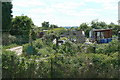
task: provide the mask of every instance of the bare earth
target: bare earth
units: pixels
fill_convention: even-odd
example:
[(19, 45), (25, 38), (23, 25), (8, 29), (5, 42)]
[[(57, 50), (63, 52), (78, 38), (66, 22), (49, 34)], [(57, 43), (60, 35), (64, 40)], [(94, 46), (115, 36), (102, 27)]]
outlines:
[(7, 50), (13, 51), (17, 53), (17, 55), (21, 55), (22, 53), (22, 51), (23, 47), (21, 46), (17, 46), (19, 47), (16, 47), (8, 49)]

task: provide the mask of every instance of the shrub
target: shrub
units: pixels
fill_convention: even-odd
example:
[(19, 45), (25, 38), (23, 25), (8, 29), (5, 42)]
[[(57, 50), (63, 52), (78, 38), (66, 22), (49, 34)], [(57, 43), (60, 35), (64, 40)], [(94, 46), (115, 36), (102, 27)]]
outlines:
[(11, 35), (7, 33), (3, 33), (2, 36), (2, 44), (4, 45), (8, 45), (14, 43), (16, 41), (16, 37)]
[(6, 45), (8, 46), (3, 46), (3, 49), (7, 49), (12, 48), (18, 46), (18, 45), (14, 43), (15, 44)]
[(119, 62), (117, 57), (110, 56), (102, 54), (96, 54), (92, 53), (86, 54), (77, 54), (70, 56), (72, 55), (67, 55), (59, 53), (52, 54), (47, 58), (42, 59), (40, 56), (35, 55), (31, 55), (24, 57), (17, 56), (13, 53), (15, 52), (5, 51), (3, 51), (3, 56), (2, 54), (3, 60), (3, 78), (38, 78), (73, 78), (117, 78), (119, 66)]
[(120, 42), (117, 40), (113, 40), (113, 41), (107, 44), (101, 44), (97, 45), (96, 49), (96, 53), (102, 53), (106, 54), (111, 55), (111, 53), (114, 53), (119, 51)]
[(8, 51), (3, 50), (2, 61), (2, 73), (3, 71), (2, 77), (5, 78), (49, 78), (50, 76), (50, 64), (49, 60), (45, 59), (48, 61), (43, 60), (38, 56), (31, 55), (31, 56), (24, 57), (16, 56), (14, 52)]
[(17, 64), (17, 57), (14, 52), (8, 51), (3, 50), (2, 53), (2, 74), (3, 78), (7, 77), (6, 78), (14, 77), (14, 76), (16, 73), (17, 72), (13, 70), (18, 66), (14, 64)]
[(44, 45), (41, 39), (38, 39), (33, 42), (33, 46), (39, 49), (40, 49), (44, 47)]
[(73, 54), (78, 53), (78, 46), (76, 44), (69, 41), (66, 41), (68, 42), (64, 42), (66, 43), (64, 44), (60, 46), (59, 46), (57, 51), (60, 53), (67, 54)]
[(28, 43), (28, 44), (23, 45), (23, 53), (26, 54), (37, 54), (38, 51), (37, 48), (32, 45), (33, 44)]

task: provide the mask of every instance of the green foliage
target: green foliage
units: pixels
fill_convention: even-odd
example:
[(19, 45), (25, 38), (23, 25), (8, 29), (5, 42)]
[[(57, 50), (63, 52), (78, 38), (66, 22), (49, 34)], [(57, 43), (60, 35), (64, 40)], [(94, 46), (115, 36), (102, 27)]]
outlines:
[(3, 49), (8, 49), (19, 46), (16, 44), (9, 44), (11, 45), (3, 46), (2, 45)]
[(104, 22), (92, 21), (91, 23), (91, 27), (95, 29), (106, 29), (107, 28), (107, 24)]
[(89, 32), (93, 29), (104, 29), (111, 28), (112, 30), (113, 35), (117, 35), (116, 36), (118, 35), (118, 31), (120, 31), (120, 26), (113, 23), (107, 24), (104, 22), (96, 20), (97, 21), (92, 21), (90, 25), (92, 26), (87, 26), (90, 24), (84, 23), (83, 23), (78, 27), (78, 31), (79, 29), (85, 31), (86, 38), (87, 37), (89, 37)]
[[(6, 51), (4, 50), (2, 51), (2, 75), (3, 77), (10, 77), (10, 76), (13, 77), (15, 73), (14, 72), (13, 70), (14, 70), (14, 69), (16, 66), (12, 66), (12, 65), (16, 64), (16, 61), (14, 61), (15, 58), (17, 58), (14, 52)], [(16, 60), (17, 60), (17, 59)]]
[(65, 32), (67, 31), (63, 28), (56, 28), (48, 30), (46, 34), (44, 36), (44, 40), (45, 40), (47, 44), (52, 42), (55, 38), (58, 38), (59, 40), (60, 35), (64, 33)]
[(88, 25), (85, 23), (83, 23), (80, 25), (80, 29), (84, 31), (86, 31), (84, 30), (88, 28)]
[(49, 60), (46, 62), (45, 60), (41, 60), (39, 56), (34, 56), (24, 57), (16, 56), (13, 52), (7, 51), (3, 51), (2, 59), (3, 63), (2, 67), (3, 75), (2, 73), (3, 78), (49, 78), (50, 76), (50, 63), (48, 62)]
[[(42, 56), (45, 57), (45, 56), (50, 54), (51, 52), (52, 54), (55, 53), (55, 50), (53, 50), (52, 45), (49, 43), (49, 45), (44, 43), (41, 39), (38, 39), (32, 42), (33, 51), (33, 54), (36, 54), (37, 56), (37, 54)], [(30, 43), (28, 44), (23, 45), (23, 53), (25, 53), (26, 55), (28, 48), (32, 45)], [(49, 46), (50, 44), (51, 46)], [(28, 54), (29, 54), (29, 53), (28, 52)]]
[(34, 54), (32, 55), (37, 54), (38, 51), (37, 50), (32, 44), (28, 43), (28, 44), (23, 45), (23, 53), (25, 54), (29, 54), (27, 55), (32, 54)]
[(2, 36), (2, 44), (5, 45), (9, 45), (16, 42), (16, 37), (11, 35), (7, 33), (3, 33)]
[(53, 28), (55, 29), (51, 29), (46, 33), (50, 34), (48, 33), (53, 33), (58, 36), (63, 33), (67, 31), (66, 30), (65, 28)]
[(111, 40), (113, 41), (107, 44), (99, 44), (96, 49), (96, 52), (99, 53), (104, 53), (110, 55), (111, 53), (118, 52), (120, 43), (118, 40)]
[[(81, 54), (68, 55), (59, 53), (52, 54), (45, 58), (44, 59), (39, 56), (35, 55), (31, 55), (24, 57), (16, 56), (15, 53), (7, 51), (3, 51), (3, 56), (2, 54), (3, 62), (3, 78), (39, 78), (75, 78), (117, 78), (119, 66), (118, 62), (119, 62), (118, 58), (117, 57), (118, 53), (112, 53), (115, 55), (110, 56), (103, 54), (96, 54), (92, 53), (86, 54), (85, 53)], [(46, 49), (45, 51), (47, 51)]]
[(45, 22), (45, 20), (42, 24), (42, 26), (44, 29), (48, 29), (49, 27), (49, 22)]
[(29, 41), (29, 36), (31, 28), (35, 27), (32, 25), (34, 25), (32, 21), (32, 19), (27, 16), (21, 15), (23, 16), (15, 16), (17, 17), (13, 18), (12, 23), (12, 27), (10, 31), (11, 34), (16, 36), (17, 38), (21, 40), (20, 44), (21, 43), (25, 43)]
[(118, 32), (120, 31), (120, 25), (113, 25), (113, 34), (118, 36)]
[[(16, 35), (24, 35), (29, 34), (30, 29), (33, 27), (33, 23), (31, 19), (32, 18), (30, 18), (27, 16), (21, 15), (23, 16), (16, 16), (12, 21), (13, 26), (11, 30), (11, 34)], [(16, 33), (14, 33), (15, 30)]]
[(11, 2), (2, 2), (2, 32), (9, 32), (12, 26), (11, 27), (12, 14), (11, 15), (12, 11), (12, 8), (13, 6)]
[(54, 40), (57, 36), (53, 33), (48, 33), (50, 34), (45, 34), (43, 38), (44, 40), (44, 42), (45, 40), (47, 44), (48, 42), (48, 44)]
[(50, 28), (58, 28), (58, 26), (53, 24), (52, 24), (51, 23)]
[(82, 44), (80, 47), (81, 50), (79, 50), (83, 53), (100, 53), (108, 55), (111, 55), (112, 53), (119, 52), (120, 42), (117, 40), (112, 40), (112, 41), (106, 44), (107, 43), (101, 44), (95, 44), (97, 43), (91, 44)]
[(45, 46), (41, 39), (36, 39), (38, 40), (33, 41), (33, 46), (39, 49), (43, 48)]
[(69, 39), (65, 37), (61, 37), (63, 38), (60, 38), (60, 40), (67, 40)]
[[(54, 78), (116, 78), (118, 74), (117, 69), (120, 67), (116, 67), (119, 66), (118, 65), (118, 63), (115, 62), (119, 62), (118, 61), (118, 58), (113, 58), (109, 56), (102, 54), (95, 54), (91, 53), (89, 54), (79, 54), (72, 56), (64, 55), (56, 54), (54, 58), (52, 59), (53, 75)], [(116, 64), (114, 64), (114, 63), (117, 63)]]
[(79, 26), (81, 27), (78, 27), (78, 30), (82, 30), (86, 32), (85, 33), (86, 37), (89, 37), (89, 33), (92, 29), (90, 25), (89, 27), (87, 23), (83, 23)]
[(55, 53), (57, 51), (54, 50), (50, 47), (46, 47), (41, 49), (40, 50), (39, 48), (38, 53), (40, 53), (42, 57), (50, 56), (50, 55)]
[(79, 49), (78, 51), (78, 48), (76, 44), (69, 41), (66, 42), (66, 43), (60, 46), (59, 45), (58, 52), (60, 53), (72, 55), (73, 54), (78, 53)]
[[(120, 65), (118, 57), (119, 56), (118, 52), (119, 48), (118, 48), (120, 44), (119, 43), (117, 40), (113, 40), (113, 41), (107, 44), (88, 44), (90, 45), (84, 44), (76, 44), (72, 42), (68, 41), (64, 44), (57, 46), (53, 44), (50, 42), (49, 41), (50, 35), (46, 40), (38, 39), (34, 41), (32, 41), (32, 44), (27, 44), (23, 45), (23, 51), (26, 55), (28, 47), (32, 45), (33, 47), (33, 54), (36, 54), (34, 55), (28, 55), (16, 56), (16, 54), (14, 52), (6, 51), (4, 49), (3, 54), (3, 74), (3, 78), (11, 78), (9, 77), (16, 78), (118, 78), (118, 70)], [(96, 48), (95, 54), (94, 52), (93, 54), (95, 46)], [(51, 34), (46, 34), (49, 35)]]

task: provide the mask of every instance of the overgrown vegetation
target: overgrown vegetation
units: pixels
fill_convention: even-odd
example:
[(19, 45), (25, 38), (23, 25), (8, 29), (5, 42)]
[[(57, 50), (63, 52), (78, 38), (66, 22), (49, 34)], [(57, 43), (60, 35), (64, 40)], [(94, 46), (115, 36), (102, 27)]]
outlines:
[[(58, 47), (55, 46), (57, 45), (52, 45), (50, 46), (40, 39), (37, 40), (32, 42), (32, 44), (36, 51), (33, 52), (37, 52), (35, 54), (41, 53), (38, 55), (26, 55), (18, 56), (13, 52), (5, 51), (4, 49), (2, 57), (3, 59), (3, 77), (6, 78), (12, 77), (13, 78), (118, 78), (119, 67), (120, 65), (120, 60), (118, 57), (118, 50), (120, 50), (116, 47), (120, 46), (118, 43), (119, 43), (117, 40), (112, 42), (108, 44), (100, 44), (96, 45), (96, 53), (92, 53), (93, 49), (91, 48), (95, 45), (91, 44), (92, 45), (79, 44), (75, 44), (71, 42), (66, 42), (65, 44)], [(25, 44), (24, 47), (24, 53), (26, 53), (26, 50), (29, 44)], [(100, 50), (103, 49), (105, 50)], [(112, 52), (111, 50), (112, 48)], [(113, 46), (110, 46), (111, 45)], [(87, 49), (84, 49), (85, 48)], [(82, 50), (83, 49), (85, 50)]]
[[(65, 37), (60, 39), (60, 35), (68, 31), (64, 28), (58, 27), (57, 25), (51, 24), (50, 26), (49, 22), (43, 22), (41, 27), (36, 27), (32, 21), (32, 19), (27, 16), (21, 15), (22, 16), (17, 16), (14, 18), (12, 18), (12, 4), (8, 2), (7, 3), (3, 3), (2, 10), (3, 14), (2, 18), (3, 24), (2, 31), (3, 29), (2, 41), (4, 46), (0, 47), (2, 50), (2, 61), (2, 77), (5, 78), (117, 78), (119, 77), (120, 69), (119, 70), (120, 64), (119, 54), (120, 50), (120, 42), (116, 40), (114, 40), (111, 42), (107, 44), (84, 44), (77, 43), (77, 44), (70, 41)], [(86, 23), (82, 23), (78, 28), (72, 28), (68, 30), (81, 30), (85, 31), (86, 37), (89, 37), (89, 31), (94, 28), (95, 29), (103, 29), (112, 28), (113, 30), (113, 36), (117, 36), (118, 31), (120, 31), (120, 26), (113, 23), (107, 24), (104, 22), (92, 21), (91, 26), (87, 26), (90, 25)], [(23, 47), (23, 55), (19, 56), (14, 52), (8, 51), (6, 49), (18, 46), (18, 45), (22, 45)], [(55, 38), (58, 39), (62, 40), (66, 40), (65, 44), (59, 45), (53, 44), (52, 42)], [(38, 38), (40, 32), (44, 32), (44, 30), (47, 30), (42, 38)]]

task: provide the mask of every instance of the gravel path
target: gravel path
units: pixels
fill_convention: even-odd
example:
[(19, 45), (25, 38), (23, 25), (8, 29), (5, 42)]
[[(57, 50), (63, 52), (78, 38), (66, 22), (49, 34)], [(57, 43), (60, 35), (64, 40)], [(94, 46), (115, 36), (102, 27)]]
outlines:
[(13, 51), (17, 53), (17, 55), (21, 55), (22, 53), (22, 51), (23, 47), (21, 46), (17, 46), (19, 47), (16, 47), (8, 49), (7, 50)]

